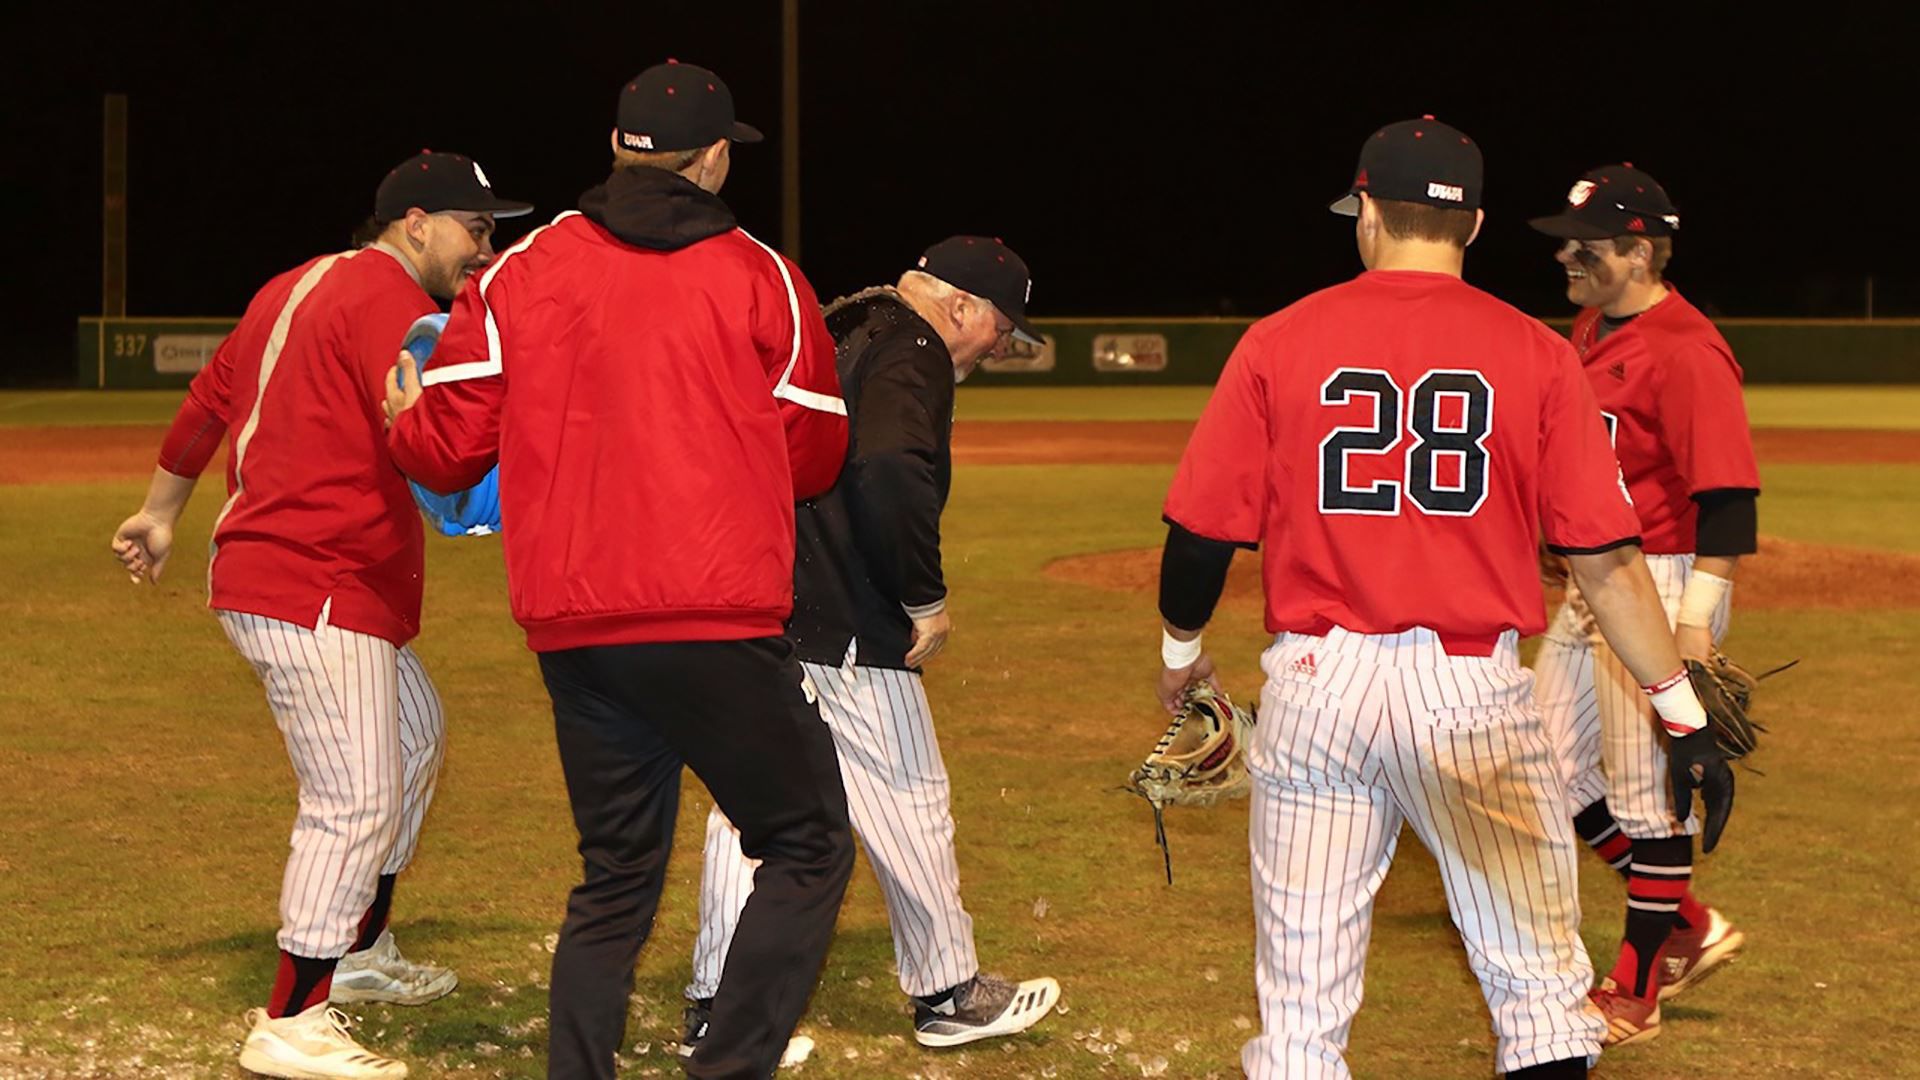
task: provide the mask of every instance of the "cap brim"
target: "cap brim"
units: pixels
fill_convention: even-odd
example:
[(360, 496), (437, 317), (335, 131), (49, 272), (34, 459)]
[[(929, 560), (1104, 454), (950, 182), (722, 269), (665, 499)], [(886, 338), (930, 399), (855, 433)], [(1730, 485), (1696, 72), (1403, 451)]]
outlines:
[(1026, 343), (1036, 346), (1045, 346), (1044, 337), (1028, 320), (1024, 313), (1017, 314), (1009, 312), (1004, 312), (1014, 325), (1013, 336)]
[(493, 199), (482, 205), (464, 205), (452, 208), (468, 212), (492, 214), (496, 219), (513, 218), (530, 214), (534, 209), (533, 204), (501, 199)]
[(744, 143), (755, 143), (763, 141), (764, 137), (761, 131), (750, 125), (735, 121), (727, 137), (733, 142)]
[(1546, 235), (1561, 239), (1594, 240), (1611, 238), (1616, 233), (1605, 228), (1581, 221), (1567, 214), (1530, 219), (1528, 223), (1531, 228)]
[(1360, 208), (1360, 201), (1358, 192), (1351, 192), (1329, 204), (1329, 210), (1336, 214), (1346, 216), (1358, 216)]

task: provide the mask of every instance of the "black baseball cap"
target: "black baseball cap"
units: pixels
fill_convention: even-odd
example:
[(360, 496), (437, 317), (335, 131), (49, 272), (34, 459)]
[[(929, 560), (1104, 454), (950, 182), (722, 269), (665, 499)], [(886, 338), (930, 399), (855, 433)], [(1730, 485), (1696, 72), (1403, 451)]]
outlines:
[(402, 218), (410, 208), (417, 207), (426, 212), (459, 211), (490, 213), (500, 219), (529, 214), (533, 209), (532, 204), (503, 199), (494, 194), (490, 182), (477, 162), (463, 155), (423, 150), (390, 171), (377, 188), (374, 215), (383, 222)]
[(1558, 215), (1531, 219), (1529, 225), (1539, 232), (1562, 239), (1597, 240), (1629, 235), (1669, 236), (1680, 227), (1679, 215), (1665, 191), (1651, 176), (1627, 163), (1600, 167), (1588, 172), (1569, 190), (1566, 208)]
[(703, 148), (722, 138), (741, 143), (759, 142), (764, 137), (760, 131), (735, 119), (733, 96), (725, 83), (714, 72), (702, 67), (671, 60), (649, 68), (628, 82), (621, 92), (616, 113), (620, 147), (635, 152), (679, 151)]
[(1374, 198), (1408, 202), (1448, 209), (1479, 209), (1483, 185), (1483, 160), (1480, 150), (1466, 134), (1429, 116), (1390, 124), (1375, 132), (1362, 147), (1356, 174), (1347, 194), (1329, 206), (1334, 213), (1352, 216), (1359, 214), (1359, 194), (1365, 192)]
[(916, 264), (918, 269), (957, 288), (993, 303), (1014, 324), (1014, 336), (1029, 344), (1044, 345), (1043, 336), (1028, 321), (1024, 310), (1031, 291), (1031, 279), (1027, 264), (998, 238), (971, 236), (953, 236), (927, 249)]

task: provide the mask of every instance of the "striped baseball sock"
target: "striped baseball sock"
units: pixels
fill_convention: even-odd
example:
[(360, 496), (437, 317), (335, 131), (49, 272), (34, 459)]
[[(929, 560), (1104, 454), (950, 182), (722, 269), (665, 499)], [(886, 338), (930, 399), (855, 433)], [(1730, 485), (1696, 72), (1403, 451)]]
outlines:
[(1659, 988), (1654, 976), (1657, 955), (1676, 925), (1681, 898), (1686, 894), (1691, 875), (1692, 841), (1688, 836), (1633, 840), (1629, 871), (1626, 927), (1620, 955), (1611, 976), (1621, 991), (1643, 999), (1653, 998)]
[(1709, 920), (1708, 909), (1694, 895), (1690, 888), (1681, 898), (1677, 914), (1678, 929), (1690, 929), (1707, 926)]
[(1601, 798), (1582, 810), (1573, 818), (1576, 832), (1596, 853), (1624, 878), (1628, 876), (1628, 866), (1631, 860), (1633, 842), (1622, 832), (1607, 807), (1605, 800)]
[[(1583, 810), (1573, 818), (1577, 834), (1624, 879), (1628, 878), (1634, 842), (1623, 834), (1607, 807), (1605, 800), (1601, 798)], [(1709, 917), (1706, 906), (1691, 893), (1690, 885), (1679, 901), (1677, 928), (1688, 929), (1706, 925)]]
[(376, 895), (359, 926), (357, 937), (349, 952), (358, 952), (371, 947), (388, 926), (393, 892), (396, 875), (382, 875), (378, 880)]
[(276, 1018), (294, 1015), (328, 999), (333, 973), (338, 962), (338, 958), (314, 958), (298, 956), (284, 951), (280, 952), (280, 961), (268, 1008), (269, 1015)]

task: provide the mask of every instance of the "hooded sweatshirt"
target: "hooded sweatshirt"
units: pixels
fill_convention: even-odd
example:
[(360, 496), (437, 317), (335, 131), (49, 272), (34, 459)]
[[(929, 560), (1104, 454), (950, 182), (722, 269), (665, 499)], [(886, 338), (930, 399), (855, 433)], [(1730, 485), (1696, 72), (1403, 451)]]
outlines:
[(393, 423), (388, 440), (395, 462), (412, 478), (435, 491), (458, 491), (479, 482), (497, 461), (511, 608), (534, 651), (641, 642), (731, 640), (778, 635), (792, 607), (795, 502), (831, 487), (845, 454), (847, 426), (829, 337), (814, 293), (799, 268), (741, 229), (723, 201), (674, 173), (639, 167), (617, 171), (570, 210), (520, 240), (464, 286), (423, 379), (423, 395)]

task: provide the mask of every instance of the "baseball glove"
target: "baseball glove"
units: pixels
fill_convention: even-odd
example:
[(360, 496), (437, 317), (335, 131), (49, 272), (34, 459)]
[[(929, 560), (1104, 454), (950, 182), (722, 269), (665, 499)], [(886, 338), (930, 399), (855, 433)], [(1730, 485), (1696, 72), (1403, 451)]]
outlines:
[(1168, 884), (1172, 883), (1170, 855), (1164, 825), (1164, 809), (1170, 805), (1202, 806), (1248, 794), (1249, 782), (1245, 760), (1246, 741), (1256, 720), (1251, 712), (1232, 703), (1225, 693), (1204, 681), (1188, 688), (1181, 708), (1152, 751), (1130, 775), (1125, 789), (1147, 800), (1153, 809), (1157, 842), (1163, 852)]
[(1758, 735), (1767, 731), (1764, 726), (1752, 720), (1749, 714), (1757, 684), (1764, 679), (1794, 666), (1798, 660), (1756, 676), (1724, 655), (1716, 651), (1707, 662), (1690, 659), (1684, 662), (1693, 686), (1706, 711), (1708, 729), (1728, 760), (1740, 760), (1757, 749)]
[(1714, 851), (1731, 815), (1736, 782), (1728, 763), (1745, 758), (1757, 748), (1758, 736), (1767, 730), (1748, 716), (1755, 688), (1761, 680), (1793, 666), (1798, 660), (1756, 677), (1716, 651), (1707, 662), (1685, 659), (1684, 667), (1706, 714), (1706, 725), (1692, 734), (1671, 739), (1668, 750), (1672, 794), (1680, 818), (1690, 815), (1694, 791), (1698, 791), (1703, 802), (1702, 852)]

